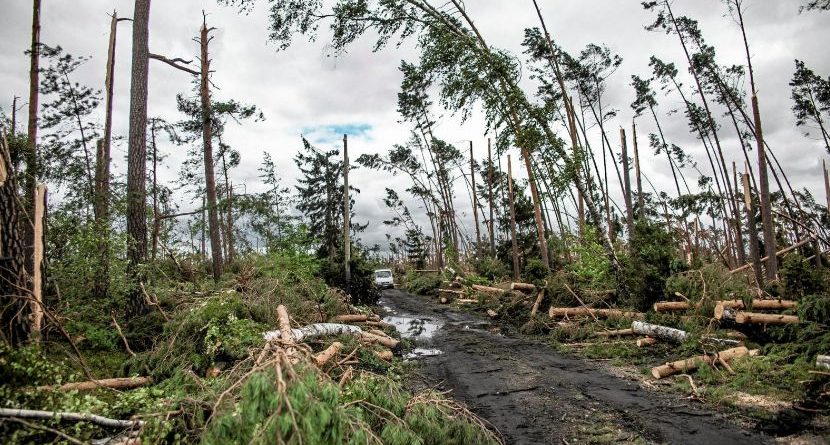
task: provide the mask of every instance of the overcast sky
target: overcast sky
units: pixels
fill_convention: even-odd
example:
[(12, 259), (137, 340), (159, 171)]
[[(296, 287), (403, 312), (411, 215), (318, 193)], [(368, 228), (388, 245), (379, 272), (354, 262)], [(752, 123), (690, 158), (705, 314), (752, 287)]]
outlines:
[[(280, 52), (267, 41), (268, 18), (265, 0), (247, 16), (207, 0), (153, 0), (150, 23), (150, 51), (172, 57), (194, 58), (199, 49), (192, 38), (198, 34), (203, 8), (208, 14), (208, 24), (217, 28), (211, 48), (216, 99), (231, 98), (256, 105), (265, 113), (266, 121), (228, 127), (226, 141), (242, 153), (242, 165), (233, 172), (232, 181), (250, 192), (261, 190), (257, 169), (266, 150), (277, 163), (285, 185), (294, 186), (297, 173), (293, 160), (303, 133), (322, 148), (339, 146), (343, 131), (350, 132), (350, 154), (353, 159), (364, 153), (385, 153), (393, 144), (407, 141), (409, 126), (400, 123), (395, 106), (401, 77), (398, 68), (401, 60), (416, 60), (412, 46), (371, 53), (371, 40), (363, 39), (346, 54), (332, 58), (324, 37), (311, 44), (299, 38), (289, 50)], [(821, 161), (828, 156), (818, 141), (805, 137), (792, 116), (789, 83), (797, 57), (825, 78), (830, 72), (827, 44), (830, 39), (830, 13), (799, 13), (800, 0), (746, 0), (748, 30), (767, 140), (781, 160), (795, 187), (808, 187), (822, 203)], [(632, 73), (648, 77), (648, 59), (653, 53), (686, 71), (677, 37), (644, 31), (653, 16), (633, 0), (540, 0), (552, 36), (570, 53), (577, 53), (588, 43), (604, 44), (624, 59), (622, 66), (610, 80), (605, 102), (619, 111), (618, 119), (607, 127), (631, 126), (633, 91), (629, 84)], [(93, 56), (78, 72), (73, 80), (103, 89), (110, 12), (115, 8), (121, 16), (132, 16), (132, 0), (43, 0), (42, 42), (60, 46), (73, 55)], [(0, 105), (8, 114), (14, 94), (28, 100), (28, 61), (23, 53), (30, 43), (31, 1), (0, 0), (0, 86)], [(468, 11), (490, 44), (520, 54), (524, 28), (538, 25), (530, 0), (466, 0)], [(720, 64), (744, 64), (739, 31), (720, 0), (675, 0), (675, 13), (697, 18), (708, 42), (716, 47)], [(402, 191), (408, 184), (401, 179), (359, 169), (349, 181), (363, 192), (357, 197), (356, 221), (371, 223), (362, 238), (368, 244), (385, 244), (383, 220), (389, 217), (381, 200), (385, 186)], [(190, 76), (155, 61), (150, 62), (149, 115), (176, 121), (175, 94), (190, 91)], [(129, 22), (120, 23), (117, 53), (114, 130), (117, 136), (127, 134), (131, 31)], [(462, 124), (457, 118), (435, 109), (441, 117), (435, 135), (463, 148), (473, 139), (477, 159), (486, 157), (486, 129), (479, 115)], [(689, 132), (686, 120), (679, 115), (662, 118), (668, 138), (707, 165), (702, 147)], [(644, 172), (658, 188), (670, 190), (670, 175), (664, 160), (645, 154), (641, 161)], [(167, 144), (162, 149), (170, 154), (163, 179), (174, 180), (186, 149)], [(735, 138), (724, 127), (722, 140), (728, 162), (743, 159)], [(459, 181), (457, 209), (466, 220), (471, 220), (469, 197)], [(113, 153), (116, 172), (124, 172), (126, 144), (120, 142)], [(659, 97), (664, 113), (681, 105), (678, 96)], [(644, 118), (638, 124), (642, 148), (653, 125)], [(419, 213), (416, 202), (409, 201), (413, 213)], [(599, 143), (599, 134), (592, 134), (594, 143)], [(690, 181), (698, 176), (688, 170)]]

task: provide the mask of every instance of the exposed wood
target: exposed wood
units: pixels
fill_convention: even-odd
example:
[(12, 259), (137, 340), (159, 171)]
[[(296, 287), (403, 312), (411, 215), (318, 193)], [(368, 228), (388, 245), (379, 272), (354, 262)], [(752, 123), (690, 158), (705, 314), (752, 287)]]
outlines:
[(493, 173), (492, 151), (490, 138), (488, 138), (488, 189), (489, 211), (489, 229), (490, 241), (491, 257), (496, 258), (495, 234), (494, 205), (493, 193), (494, 185), (492, 173)]
[(87, 391), (102, 388), (125, 390), (145, 386), (152, 383), (151, 377), (129, 377), (127, 378), (114, 378), (67, 383), (60, 386), (40, 386), (36, 388), (40, 390), (75, 391)]
[(336, 322), (346, 323), (357, 322), (378, 322), (380, 318), (374, 315), (370, 316), (361, 314), (348, 314), (346, 315), (339, 315), (332, 319)]
[(202, 137), (204, 161), (205, 187), (206, 194), (212, 263), (212, 272), (214, 281), (219, 281), (223, 272), (223, 264), (222, 245), (220, 237), (220, 226), (217, 207), (218, 202), (216, 188), (214, 168), (213, 141), (213, 129), (212, 108), (210, 90), (210, 61), (208, 47), (210, 40), (209, 35), (210, 31), (204, 19), (199, 36), (201, 69), (199, 76), (200, 84), (201, 115), (202, 127)]
[(132, 428), (144, 426), (144, 421), (136, 420), (118, 420), (92, 414), (84, 413), (47, 411), (20, 409), (0, 408), (0, 417), (11, 417), (50, 420), (58, 419), (61, 421), (87, 421), (101, 426), (113, 428)]
[(658, 313), (663, 313), (684, 311), (688, 309), (690, 306), (689, 302), (658, 302), (653, 305), (654, 311)]
[(30, 337), (34, 342), (39, 342), (43, 318), (43, 294), (42, 290), (43, 284), (44, 242), (45, 244), (44, 231), (44, 217), (45, 213), (47, 189), (44, 184), (38, 184), (35, 191), (34, 220), (34, 233), (32, 291), (31, 312), (31, 324)]
[(510, 290), (517, 290), (521, 291), (532, 292), (536, 289), (535, 285), (528, 283), (514, 282), (510, 284)]
[(277, 308), (278, 325), (280, 333), (280, 337), (283, 342), (289, 345), (295, 343), (295, 337), (292, 332), (289, 316), (286, 307), (283, 305), (279, 305)]
[(530, 316), (531, 318), (535, 317), (538, 312), (540, 306), (544, 296), (545, 292), (545, 288), (542, 288), (538, 293), (531, 310)]
[(380, 344), (387, 347), (391, 349), (395, 349), (399, 345), (399, 341), (385, 336), (381, 336), (367, 332), (360, 332), (360, 339), (368, 343), (375, 343)]
[(491, 309), (488, 309), (486, 312), (489, 317), (492, 318), (496, 318), (498, 315), (499, 314), (495, 311)]
[[(797, 301), (776, 299), (774, 300), (752, 300), (750, 309), (755, 310), (769, 310), (792, 309), (797, 307)], [(741, 300), (724, 300), (716, 302), (716, 306), (722, 306), (726, 308), (739, 309), (745, 309), (745, 303)]]
[(589, 316), (600, 318), (644, 318), (644, 314), (639, 312), (635, 312), (616, 309), (596, 309), (584, 307), (564, 308), (559, 308), (551, 307), (549, 310), (549, 314), (550, 318)]
[(379, 321), (366, 321), (360, 323), (365, 325), (384, 329), (395, 329), (394, 325), (385, 322)]
[(816, 367), (830, 369), (830, 355), (817, 355), (816, 360)]
[(514, 199), (513, 181), (512, 170), (511, 156), (507, 155), (508, 171), (508, 197), (511, 226), (510, 224), (512, 264), (512, 275), (514, 280), (518, 280), (520, 271), (519, 266), (518, 247), (516, 231), (516, 217)]
[(470, 287), (475, 291), (491, 294), (495, 294), (499, 295), (503, 294), (507, 292), (506, 290), (494, 287), (479, 285), (474, 284)]
[[(766, 148), (764, 142), (760, 112), (758, 102), (757, 94), (754, 90), (754, 84), (751, 98), (751, 102), (756, 136), (758, 161), (759, 199), (760, 199), (764, 244), (769, 251), (773, 252), (777, 251), (776, 246), (775, 230), (771, 207), (771, 202), (768, 177), (768, 172), (766, 154)], [(766, 278), (771, 281), (777, 279), (778, 264), (777, 257), (771, 254), (766, 262)]]
[(752, 198), (750, 184), (750, 179), (748, 174), (744, 173), (742, 179), (744, 194), (744, 208), (747, 218), (747, 230), (749, 238), (750, 256), (752, 260), (751, 266), (753, 269), (756, 284), (759, 288), (763, 288), (764, 284), (764, 279), (761, 268), (762, 267), (759, 249), (759, 242), (756, 229), (757, 223), (755, 216), (755, 210)]
[(652, 368), (651, 373), (654, 378), (659, 379), (673, 375), (693, 371), (703, 365), (715, 363), (721, 361), (727, 362), (736, 358), (748, 355), (752, 356), (757, 354), (757, 350), (750, 351), (744, 346), (725, 350), (712, 355), (703, 355), (673, 362)]
[(379, 358), (382, 360), (387, 361), (391, 361), (394, 357), (394, 353), (390, 350), (384, 350), (380, 351), (375, 351), (374, 354)]
[(735, 322), (739, 324), (771, 324), (775, 325), (790, 324), (796, 324), (800, 323), (799, 316), (775, 314), (767, 314), (747, 312), (737, 312), (735, 315)]
[(639, 153), (638, 148), (638, 140), (637, 136), (636, 123), (632, 119), (632, 135), (633, 141), (634, 163), (636, 179), (636, 185), (638, 204), (638, 213), (640, 218), (643, 218), (645, 214), (645, 208), (644, 197), (642, 189), (642, 185)]
[(629, 237), (633, 236), (634, 228), (634, 215), (631, 194), (631, 188), (630, 171), (627, 146), (627, 140), (625, 130), (624, 128), (620, 128), (620, 135), (623, 167), (624, 189), (624, 199), (626, 215), (626, 220), (629, 236)]
[(654, 338), (650, 337), (646, 337), (639, 339), (635, 342), (638, 347), (646, 347), (654, 345), (658, 343), (658, 340)]
[(115, 317), (114, 310), (111, 317), (113, 324), (117, 331), (124, 345), (126, 350), (130, 356), (135, 357), (136, 355), (131, 349), (127, 340), (123, 333), (121, 328)]
[(439, 294), (449, 294), (460, 295), (464, 295), (464, 291), (452, 289), (438, 289)]
[(460, 304), (478, 304), (479, 302), (479, 300), (475, 299), (471, 299), (461, 298), (463, 299), (459, 299), (455, 300), (455, 303)]
[(602, 337), (608, 337), (623, 336), (634, 335), (633, 329), (622, 329), (620, 330), (615, 330), (596, 332), (595, 335)]
[(314, 356), (314, 360), (318, 367), (322, 367), (323, 366), (334, 357), (337, 355), (342, 348), (342, 343), (335, 341), (327, 348)]
[(648, 336), (663, 341), (678, 343), (682, 343), (689, 337), (689, 333), (685, 331), (669, 327), (637, 321), (632, 322), (632, 329), (635, 334)]

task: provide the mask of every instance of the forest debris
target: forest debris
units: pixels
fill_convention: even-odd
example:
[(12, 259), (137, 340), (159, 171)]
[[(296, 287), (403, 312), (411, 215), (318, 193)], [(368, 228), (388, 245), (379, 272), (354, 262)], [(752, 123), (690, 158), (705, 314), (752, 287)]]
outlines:
[(365, 324), (366, 326), (370, 326), (376, 328), (387, 329), (394, 329), (394, 325), (381, 321), (367, 321), (365, 322), (361, 322), (361, 324)]
[(277, 310), (278, 324), (280, 332), (280, 337), (283, 342), (287, 344), (293, 344), (295, 340), (290, 324), (289, 316), (287, 310), (285, 306), (281, 304), (282, 305), (278, 305)]
[(747, 312), (737, 312), (735, 315), (735, 322), (739, 324), (771, 324), (775, 325), (788, 324), (796, 324), (800, 323), (799, 316), (775, 314), (767, 314)]
[(754, 350), (750, 351), (744, 346), (734, 348), (725, 350), (712, 355), (703, 355), (673, 362), (652, 368), (651, 372), (654, 378), (659, 379), (677, 374), (695, 370), (700, 366), (704, 364), (711, 365), (720, 361), (727, 362), (735, 358), (748, 355), (752, 356), (757, 355), (758, 351)]
[(492, 309), (488, 309), (486, 312), (490, 318), (496, 318), (498, 315), (498, 313)]
[(652, 337), (646, 337), (639, 339), (635, 342), (638, 347), (644, 347), (651, 346), (659, 342), (658, 341), (658, 340)]
[(542, 288), (538, 293), (531, 310), (530, 317), (533, 318), (538, 312), (539, 306), (540, 306), (544, 296), (545, 290), (545, 288)]
[(550, 318), (569, 317), (590, 316), (598, 318), (644, 318), (644, 314), (639, 312), (627, 311), (616, 309), (596, 309), (584, 307), (562, 308), (551, 307), (549, 310), (549, 314)]
[(318, 367), (322, 367), (335, 356), (337, 355), (342, 348), (342, 343), (335, 341), (331, 345), (321, 352), (314, 356), (314, 360)]
[(464, 292), (460, 290), (452, 289), (440, 288), (442, 289), (438, 289), (439, 294), (443, 293), (457, 295), (464, 295)]
[[(797, 243), (776, 252), (776, 257), (783, 255), (797, 249), (802, 246), (806, 245), (814, 240), (814, 236), (811, 236)], [(729, 274), (734, 274), (741, 271), (749, 269), (752, 267), (752, 263), (749, 263), (730, 271)], [(760, 262), (765, 262), (769, 260), (770, 256), (769, 255), (760, 259)]]
[(339, 315), (334, 317), (333, 321), (343, 323), (375, 322), (379, 322), (380, 318), (374, 315), (370, 316), (359, 314), (348, 314), (346, 315)]
[(510, 290), (516, 290), (520, 291), (531, 292), (535, 290), (536, 286), (532, 284), (528, 283), (516, 282), (512, 282), (510, 286)]
[(684, 342), (689, 336), (688, 332), (673, 328), (639, 321), (634, 321), (632, 324), (632, 329), (635, 334), (643, 335), (665, 341), (680, 343)]
[(138, 420), (121, 420), (108, 418), (101, 416), (87, 413), (65, 412), (46, 411), (22, 409), (0, 408), (0, 417), (7, 417), (37, 419), (51, 420), (58, 419), (62, 421), (87, 421), (101, 426), (115, 428), (130, 428), (143, 426), (145, 422)]
[(396, 349), (400, 342), (387, 336), (381, 336), (367, 332), (361, 332), (360, 336), (363, 341), (370, 343), (375, 343), (380, 344), (387, 347), (391, 349)]
[(830, 356), (826, 355), (817, 355), (816, 360), (816, 367), (830, 369)]
[(625, 336), (630, 335), (634, 335), (634, 331), (631, 329), (622, 329), (620, 330), (615, 330), (596, 332), (595, 335), (597, 336), (604, 337)]
[(131, 349), (127, 340), (123, 333), (121, 328), (116, 319), (114, 311), (111, 314), (111, 318), (119, 336), (124, 344), (126, 350), (132, 358), (136, 356), (136, 355)]
[(687, 310), (690, 306), (689, 302), (673, 302), (663, 301), (654, 303), (653, 308), (655, 312), (659, 313), (678, 312)]
[(390, 350), (383, 350), (381, 351), (375, 351), (374, 354), (379, 358), (382, 360), (386, 361), (390, 361), (393, 359), (394, 355), (392, 351)]
[(476, 299), (468, 299), (464, 298), (466, 299), (459, 299), (455, 300), (456, 303), (461, 304), (478, 304), (480, 300)]
[(123, 390), (137, 388), (152, 383), (151, 377), (129, 377), (127, 378), (111, 378), (67, 383), (60, 386), (38, 386), (36, 390), (46, 390), (69, 391), (75, 390), (80, 391), (86, 391), (100, 388), (119, 389)]
[[(752, 301), (752, 310), (772, 310), (791, 309), (797, 307), (797, 302), (792, 300), (782, 300), (778, 299), (774, 300), (764, 300), (758, 299)], [(741, 300), (725, 300), (716, 302), (716, 307), (721, 306), (725, 308), (736, 309), (745, 309), (745, 303)]]
[(473, 284), (472, 289), (482, 293), (502, 295), (508, 291), (500, 288)]

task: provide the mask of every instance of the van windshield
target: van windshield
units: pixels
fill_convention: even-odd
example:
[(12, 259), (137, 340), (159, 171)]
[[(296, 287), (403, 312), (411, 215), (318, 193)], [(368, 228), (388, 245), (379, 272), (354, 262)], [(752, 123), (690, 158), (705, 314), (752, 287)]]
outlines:
[(375, 274), (376, 278), (391, 278), (392, 275), (390, 271), (376, 271)]

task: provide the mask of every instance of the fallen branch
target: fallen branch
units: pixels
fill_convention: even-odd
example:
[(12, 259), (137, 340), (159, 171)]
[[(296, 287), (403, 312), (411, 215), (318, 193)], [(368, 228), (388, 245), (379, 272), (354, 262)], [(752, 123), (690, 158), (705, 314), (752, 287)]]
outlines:
[(530, 317), (533, 318), (537, 313), (543, 299), (545, 291), (545, 288), (542, 288), (538, 293), (531, 310)]
[(121, 420), (108, 418), (97, 415), (85, 413), (44, 411), (36, 410), (20, 409), (0, 408), (0, 417), (21, 418), (67, 421), (87, 421), (101, 426), (115, 428), (130, 428), (143, 426), (145, 422), (138, 420)]
[(78, 382), (67, 383), (60, 386), (38, 386), (36, 390), (46, 390), (69, 391), (75, 390), (80, 391), (94, 390), (99, 388), (103, 388), (124, 390), (131, 389), (147, 385), (152, 383), (151, 377), (129, 377), (127, 378), (118, 378), (100, 379)]
[(79, 445), (85, 445), (85, 443), (58, 430), (48, 427), (42, 425), (34, 424), (19, 418), (12, 417), (8, 417), (3, 420), (7, 421), (11, 421), (19, 423), (27, 427), (35, 430), (44, 431), (51, 433), (71, 443)]
[[(779, 299), (775, 300), (753, 300), (751, 304), (751, 310), (773, 310), (792, 309), (797, 307), (797, 302), (790, 300), (782, 300)], [(742, 300), (724, 300), (716, 302), (716, 308), (719, 306), (731, 309), (746, 309), (745, 304)]]
[(132, 358), (136, 356), (136, 355), (131, 349), (127, 340), (123, 333), (121, 328), (117, 321), (114, 312), (110, 314), (114, 325), (116, 329), (118, 334), (122, 340), (124, 344), (126, 350)]
[(380, 344), (394, 350), (399, 345), (399, 341), (391, 338), (387, 336), (382, 336), (374, 334), (367, 332), (361, 332), (360, 336), (363, 341), (370, 343), (375, 343)]
[(739, 324), (770, 324), (775, 325), (792, 324), (796, 324), (800, 323), (799, 316), (775, 314), (767, 314), (747, 312), (737, 312), (735, 316), (735, 322)]
[(596, 336), (604, 337), (625, 336), (630, 335), (634, 335), (633, 329), (622, 329), (620, 330), (614, 330), (598, 332), (595, 333)]
[(690, 306), (689, 302), (665, 302), (658, 302), (654, 303), (653, 308), (655, 312), (659, 313), (678, 312), (687, 310)]
[[(815, 237), (811, 236), (803, 240), (786, 248), (775, 253), (776, 257), (783, 255), (801, 247), (813, 241)], [(752, 263), (749, 263), (730, 271), (729, 273), (732, 274), (746, 270), (752, 268)], [(770, 256), (769, 255), (760, 259), (761, 264), (762, 263), (769, 260)]]

